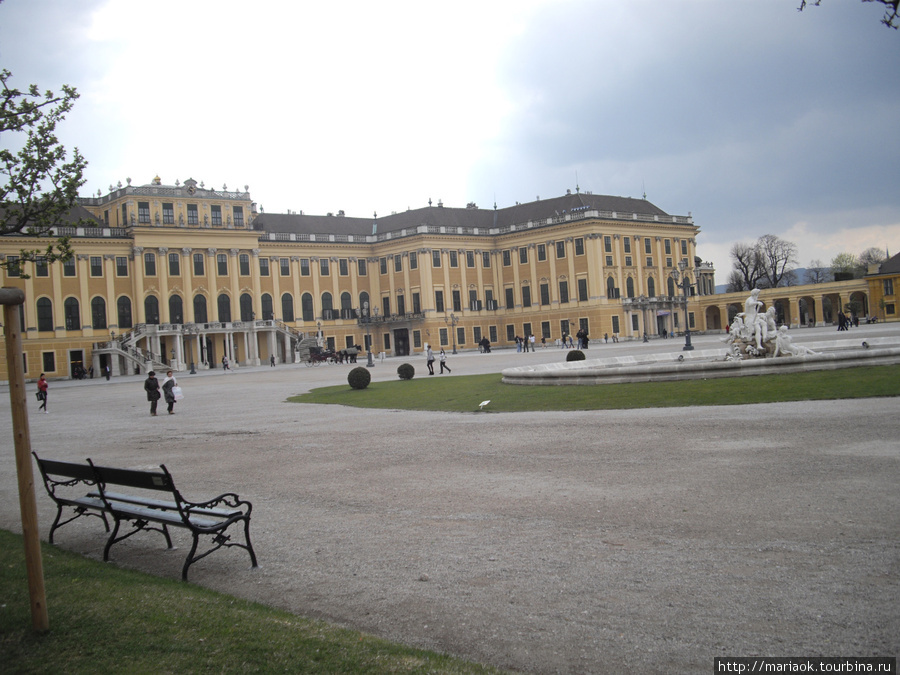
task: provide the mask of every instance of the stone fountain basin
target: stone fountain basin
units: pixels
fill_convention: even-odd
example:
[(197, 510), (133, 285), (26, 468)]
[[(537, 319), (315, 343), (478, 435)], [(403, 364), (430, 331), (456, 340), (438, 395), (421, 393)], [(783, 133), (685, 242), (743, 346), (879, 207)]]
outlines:
[(728, 348), (654, 353), (638, 356), (626, 356), (508, 368), (502, 371), (502, 382), (506, 384), (539, 386), (588, 385), (732, 377), (838, 369), (869, 365), (900, 364), (900, 340), (896, 336), (866, 340), (838, 340), (815, 343), (816, 354), (725, 361)]

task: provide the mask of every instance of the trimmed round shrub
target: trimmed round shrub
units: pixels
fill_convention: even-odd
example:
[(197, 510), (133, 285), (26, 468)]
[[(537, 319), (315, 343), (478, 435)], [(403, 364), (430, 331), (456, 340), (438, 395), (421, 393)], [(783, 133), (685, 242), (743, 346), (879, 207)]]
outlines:
[(415, 372), (414, 368), (411, 364), (405, 363), (399, 366), (397, 370), (398, 375), (401, 380), (410, 380), (414, 378)]
[(349, 372), (348, 377), (348, 384), (354, 389), (365, 389), (369, 384), (371, 380), (371, 375), (367, 368), (363, 367), (356, 367)]
[(566, 362), (585, 360), (586, 357), (582, 351), (577, 349), (568, 351), (566, 358)]

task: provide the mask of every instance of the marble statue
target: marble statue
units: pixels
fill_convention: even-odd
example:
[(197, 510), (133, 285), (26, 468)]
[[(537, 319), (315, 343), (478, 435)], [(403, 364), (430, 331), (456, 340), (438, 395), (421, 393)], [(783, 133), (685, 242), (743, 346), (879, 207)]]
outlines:
[(777, 357), (780, 355), (789, 356), (799, 356), (809, 354), (818, 354), (810, 348), (800, 345), (794, 345), (791, 337), (789, 336), (787, 326), (783, 325), (777, 331), (775, 339), (775, 347), (774, 356)]
[(729, 352), (725, 360), (740, 360), (744, 358), (759, 358), (783, 356), (793, 356), (817, 353), (805, 347), (794, 345), (792, 339), (788, 335), (786, 326), (777, 327), (777, 312), (775, 306), (769, 307), (764, 313), (762, 309), (764, 304), (758, 297), (761, 290), (754, 288), (744, 303), (744, 312), (738, 313), (734, 318), (724, 341), (729, 345)]

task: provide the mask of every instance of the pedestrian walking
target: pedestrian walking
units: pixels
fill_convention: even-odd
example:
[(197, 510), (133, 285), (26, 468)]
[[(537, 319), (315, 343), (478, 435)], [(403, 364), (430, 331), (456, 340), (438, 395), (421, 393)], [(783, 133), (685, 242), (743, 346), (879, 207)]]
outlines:
[(430, 375), (434, 375), (434, 369), (433, 365), (435, 358), (430, 344), (426, 344), (426, 361), (428, 370)]
[(176, 401), (175, 392), (174, 390), (177, 385), (177, 382), (173, 375), (173, 371), (169, 370), (162, 384), (162, 389), (167, 405), (167, 411), (170, 415), (174, 414), (174, 405)]
[(147, 378), (144, 383), (144, 388), (147, 393), (147, 399), (150, 403), (150, 416), (157, 416), (157, 405), (161, 396), (160, 391), (160, 386), (154, 371), (150, 371)]
[(445, 367), (448, 373), (452, 373), (450, 369), (446, 364), (447, 358), (443, 347), (440, 352), (439, 358), (440, 362), (440, 374), (443, 374)]
[(229, 369), (229, 360), (227, 356), (223, 355), (222, 359), (223, 371), (228, 371)]
[(274, 355), (270, 355), (270, 365), (271, 367), (275, 367), (275, 357)]
[(39, 408), (39, 412), (43, 412), (44, 414), (48, 414), (47, 405), (47, 399), (48, 383), (45, 378), (45, 374), (41, 373), (37, 383), (38, 392), (37, 393), (37, 398), (42, 402)]

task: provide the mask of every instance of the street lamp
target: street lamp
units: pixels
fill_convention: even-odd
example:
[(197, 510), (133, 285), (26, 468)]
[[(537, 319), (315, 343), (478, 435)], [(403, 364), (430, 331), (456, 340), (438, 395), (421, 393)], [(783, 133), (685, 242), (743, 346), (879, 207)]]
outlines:
[[(456, 340), (455, 341), (456, 333), (455, 328), (459, 320), (458, 317), (451, 312), (449, 320), (449, 325), (451, 329), (452, 345), (452, 354), (455, 355), (457, 354)], [(448, 323), (446, 316), (445, 318), (445, 324)]]
[(184, 334), (188, 336), (187, 344), (188, 346), (188, 356), (190, 364), (190, 374), (196, 374), (196, 370), (195, 363), (193, 359), (193, 337), (199, 333), (199, 328), (193, 327), (184, 327)]
[(681, 272), (680, 275), (678, 270), (673, 270), (671, 275), (677, 287), (679, 284), (679, 277), (681, 278), (681, 286), (683, 291), (684, 297), (685, 333), (685, 345), (682, 351), (690, 351), (694, 349), (691, 343), (691, 337), (688, 314), (688, 299), (690, 287), (690, 280), (687, 275), (688, 262), (685, 258), (678, 262), (678, 267)]
[(366, 321), (367, 331), (367, 348), (368, 354), (366, 367), (370, 368), (374, 367), (373, 353), (371, 347), (370, 325), (371, 321), (369, 314), (369, 304), (367, 300), (363, 305), (361, 312)]

